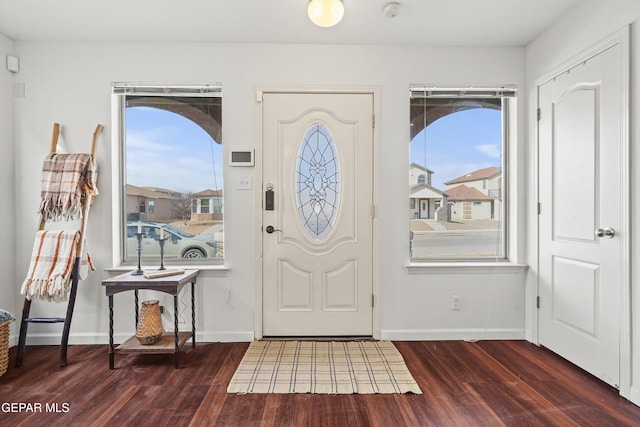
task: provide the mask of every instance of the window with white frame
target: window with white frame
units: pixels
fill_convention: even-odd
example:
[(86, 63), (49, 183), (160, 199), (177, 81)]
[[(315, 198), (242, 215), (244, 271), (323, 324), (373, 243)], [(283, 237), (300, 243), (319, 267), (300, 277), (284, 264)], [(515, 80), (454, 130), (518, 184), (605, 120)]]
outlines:
[(200, 213), (203, 214), (207, 214), (210, 212), (209, 208), (209, 204), (210, 200), (208, 199), (202, 199), (200, 205)]
[[(137, 261), (139, 243), (143, 262), (158, 261), (160, 256), (160, 237), (164, 238), (163, 252), (166, 264), (220, 264), (224, 260), (223, 217), (222, 209), (216, 213), (208, 208), (209, 198), (200, 198), (200, 194), (215, 193), (223, 204), (222, 107), (221, 88), (219, 84), (206, 84), (171, 86), (154, 84), (113, 83), (114, 106), (118, 115), (120, 147), (121, 217), (121, 261), (126, 264)], [(136, 235), (141, 234), (140, 244)]]
[(511, 105), (517, 92), (513, 86), (494, 88), (446, 88), (412, 85), (410, 89), (410, 172), (409, 177), (410, 209), (409, 213), (410, 231), (410, 257), (412, 261), (504, 260), (508, 258), (507, 238), (508, 206), (507, 194), (508, 180), (508, 134)]

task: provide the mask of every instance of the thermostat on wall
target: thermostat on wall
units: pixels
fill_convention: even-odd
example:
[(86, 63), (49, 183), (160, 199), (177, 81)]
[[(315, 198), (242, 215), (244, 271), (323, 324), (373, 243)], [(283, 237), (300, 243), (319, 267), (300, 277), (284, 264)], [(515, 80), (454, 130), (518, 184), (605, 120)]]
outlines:
[(254, 166), (254, 150), (249, 150), (239, 151), (231, 150), (229, 156), (229, 166)]

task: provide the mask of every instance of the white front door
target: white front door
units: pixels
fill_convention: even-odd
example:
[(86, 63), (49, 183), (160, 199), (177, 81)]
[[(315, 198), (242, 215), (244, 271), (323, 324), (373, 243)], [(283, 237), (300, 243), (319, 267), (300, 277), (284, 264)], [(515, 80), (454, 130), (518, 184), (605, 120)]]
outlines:
[(262, 102), (263, 138), (263, 324), (263, 336), (372, 336), (373, 251), (373, 93), (264, 93)]
[(427, 200), (423, 200), (421, 201), (420, 214), (420, 218), (423, 219), (428, 219), (429, 217), (429, 204), (428, 206), (429, 201)]
[(623, 275), (623, 244), (620, 235), (629, 231), (624, 229), (622, 208), (623, 204), (623, 110), (620, 45), (613, 46), (539, 86), (539, 195), (540, 199), (539, 234), (540, 267), (539, 276), (539, 343), (615, 387), (620, 384), (620, 342)]

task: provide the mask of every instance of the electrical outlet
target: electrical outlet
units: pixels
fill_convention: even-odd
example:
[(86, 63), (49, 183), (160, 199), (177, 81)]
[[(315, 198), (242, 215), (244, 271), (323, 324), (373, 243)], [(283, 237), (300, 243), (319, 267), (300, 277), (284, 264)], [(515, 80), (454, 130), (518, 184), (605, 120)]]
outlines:
[(453, 310), (461, 310), (462, 308), (462, 299), (460, 295), (451, 295), (451, 302), (450, 309)]

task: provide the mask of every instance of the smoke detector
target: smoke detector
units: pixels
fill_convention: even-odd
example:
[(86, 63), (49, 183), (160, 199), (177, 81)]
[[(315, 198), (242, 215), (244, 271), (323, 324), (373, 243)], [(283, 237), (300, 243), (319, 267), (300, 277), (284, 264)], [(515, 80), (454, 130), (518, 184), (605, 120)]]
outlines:
[(399, 14), (400, 10), (400, 4), (397, 2), (390, 2), (385, 5), (383, 11), (384, 9), (384, 13), (385, 17), (389, 18), (393, 18), (397, 16)]

